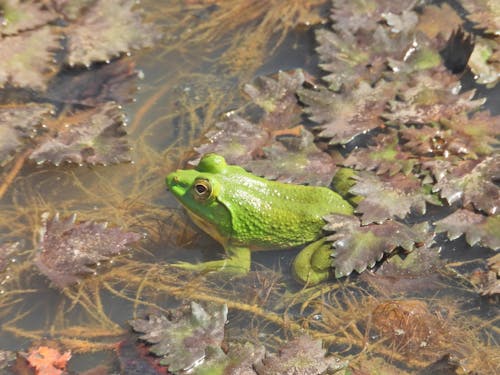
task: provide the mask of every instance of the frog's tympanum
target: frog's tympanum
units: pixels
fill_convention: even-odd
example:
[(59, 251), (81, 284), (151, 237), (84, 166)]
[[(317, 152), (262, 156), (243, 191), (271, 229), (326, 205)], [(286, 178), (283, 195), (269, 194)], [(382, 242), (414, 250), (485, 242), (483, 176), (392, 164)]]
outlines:
[(197, 225), (222, 245), (226, 252), (226, 258), (197, 264), (184, 263), (176, 264), (181, 267), (197, 270), (218, 270), (223, 269), (239, 272), (249, 272), (251, 251), (279, 249), (284, 249), (313, 242), (298, 254), (293, 263), (293, 272), (298, 280), (310, 285), (318, 283), (328, 277), (332, 263), (331, 250), (321, 238), (325, 215), (333, 213), (349, 215), (353, 213), (351, 205), (335, 192), (325, 187), (307, 186), (270, 181), (252, 174), (238, 166), (228, 165), (222, 156), (215, 154), (206, 154), (195, 169), (178, 170), (168, 175), (166, 181), (168, 188), (187, 210), (188, 214)]

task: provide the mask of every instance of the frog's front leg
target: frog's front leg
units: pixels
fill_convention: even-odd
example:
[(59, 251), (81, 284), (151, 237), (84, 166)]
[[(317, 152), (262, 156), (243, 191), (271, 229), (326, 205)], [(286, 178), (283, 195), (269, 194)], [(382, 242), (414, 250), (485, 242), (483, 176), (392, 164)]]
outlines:
[(310, 286), (315, 285), (327, 279), (330, 275), (330, 270), (332, 265), (331, 252), (331, 247), (329, 243), (325, 243), (325, 239), (321, 239), (310, 244), (299, 253), (294, 260), (292, 267), (295, 278), (300, 282)]
[(219, 260), (204, 262), (196, 264), (185, 262), (181, 262), (173, 264), (174, 267), (201, 272), (218, 271), (222, 271), (234, 273), (244, 274), (249, 272), (251, 263), (251, 252), (249, 248), (243, 247), (233, 247), (235, 246), (225, 248), (227, 258)]

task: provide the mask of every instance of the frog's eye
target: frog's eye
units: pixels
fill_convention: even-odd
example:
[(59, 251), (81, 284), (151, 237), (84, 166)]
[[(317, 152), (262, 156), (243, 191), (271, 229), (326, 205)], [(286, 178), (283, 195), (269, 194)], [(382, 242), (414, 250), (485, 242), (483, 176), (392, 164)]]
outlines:
[(193, 186), (193, 191), (195, 199), (200, 200), (205, 200), (209, 198), (211, 196), (212, 192), (212, 187), (209, 181), (204, 179), (198, 179), (200, 180), (196, 180)]

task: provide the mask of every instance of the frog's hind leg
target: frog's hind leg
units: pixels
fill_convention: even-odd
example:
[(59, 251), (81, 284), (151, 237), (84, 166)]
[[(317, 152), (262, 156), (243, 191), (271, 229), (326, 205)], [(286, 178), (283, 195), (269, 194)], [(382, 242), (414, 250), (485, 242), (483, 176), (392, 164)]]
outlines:
[(251, 263), (251, 252), (249, 248), (243, 247), (229, 247), (225, 249), (228, 256), (224, 259), (199, 263), (198, 264), (194, 264), (186, 262), (181, 262), (173, 264), (172, 266), (179, 268), (202, 272), (219, 271), (242, 274), (245, 274), (249, 272)]
[(324, 239), (321, 239), (312, 243), (303, 249), (296, 257), (293, 262), (292, 268), (295, 278), (300, 282), (310, 286), (315, 285), (325, 280), (329, 277), (332, 263), (331, 254), (331, 249), (330, 244), (326, 243)]

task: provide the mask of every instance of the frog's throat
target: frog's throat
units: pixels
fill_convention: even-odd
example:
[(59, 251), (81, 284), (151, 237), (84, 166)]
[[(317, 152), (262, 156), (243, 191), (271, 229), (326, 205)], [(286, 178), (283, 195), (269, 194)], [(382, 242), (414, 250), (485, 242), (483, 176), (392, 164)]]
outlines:
[(205, 220), (191, 211), (192, 210), (187, 210), (187, 212), (192, 221), (201, 229), (222, 245), (224, 249), (229, 242), (230, 240), (230, 235), (229, 233), (225, 235), (220, 233), (216, 226)]

